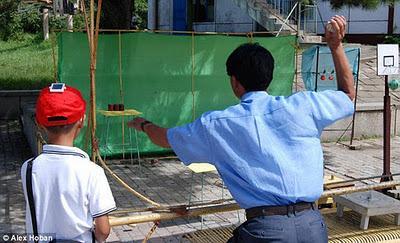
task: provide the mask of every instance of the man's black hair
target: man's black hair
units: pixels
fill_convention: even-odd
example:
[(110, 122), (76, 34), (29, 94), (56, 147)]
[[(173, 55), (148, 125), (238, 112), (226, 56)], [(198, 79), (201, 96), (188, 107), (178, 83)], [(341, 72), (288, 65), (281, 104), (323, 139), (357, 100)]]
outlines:
[(268, 50), (261, 46), (257, 43), (248, 43), (241, 45), (231, 53), (226, 62), (227, 74), (230, 76), (235, 76), (235, 77), (245, 89), (247, 92), (254, 91), (264, 91), (267, 89), (273, 78), (274, 64), (274, 59), (272, 55)]

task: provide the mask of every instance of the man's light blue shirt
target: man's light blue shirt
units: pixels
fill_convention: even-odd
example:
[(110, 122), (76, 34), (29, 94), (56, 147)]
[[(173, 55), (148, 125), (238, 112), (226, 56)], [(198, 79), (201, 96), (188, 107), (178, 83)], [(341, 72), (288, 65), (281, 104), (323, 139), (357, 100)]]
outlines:
[(322, 193), (323, 187), (323, 153), (320, 141), (320, 136), (324, 128), (340, 119), (350, 116), (354, 111), (353, 103), (346, 94), (340, 91), (308, 92), (300, 92), (288, 97), (277, 97), (268, 95), (267, 92), (249, 92), (242, 96), (240, 104), (233, 106), (221, 111), (214, 111), (205, 113), (198, 119), (192, 123), (182, 126), (169, 129), (167, 133), (169, 143), (176, 154), (187, 165), (197, 162), (207, 162), (215, 165), (219, 173), (233, 197), (243, 209), (259, 206), (286, 205), (302, 201), (312, 202), (318, 199)]

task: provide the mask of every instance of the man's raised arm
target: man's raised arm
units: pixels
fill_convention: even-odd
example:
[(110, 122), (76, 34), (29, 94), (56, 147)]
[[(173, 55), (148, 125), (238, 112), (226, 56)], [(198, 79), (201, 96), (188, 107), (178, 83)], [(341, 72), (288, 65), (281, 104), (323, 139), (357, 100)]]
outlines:
[(325, 33), (327, 43), (330, 49), (332, 54), (336, 72), (338, 87), (338, 89), (342, 91), (348, 95), (351, 100), (354, 100), (355, 96), (354, 79), (353, 75), (342, 44), (342, 41), (345, 35), (346, 29), (346, 19), (342, 16), (334, 16), (330, 21), (326, 28)]

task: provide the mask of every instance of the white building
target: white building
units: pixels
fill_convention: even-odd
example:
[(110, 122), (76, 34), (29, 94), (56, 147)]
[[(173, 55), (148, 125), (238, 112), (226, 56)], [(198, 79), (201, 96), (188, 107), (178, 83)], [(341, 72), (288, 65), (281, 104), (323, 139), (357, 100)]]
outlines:
[[(149, 6), (149, 12), (148, 17), (149, 29), (172, 30), (192, 30), (202, 32), (250, 32), (267, 30), (273, 32), (279, 31), (280, 29), (293, 32), (297, 28), (298, 16), (298, 9), (293, 8), (297, 1), (293, 0), (148, 0)], [(318, 1), (315, 6), (309, 6), (301, 15), (301, 29), (305, 28), (308, 33), (313, 32), (319, 34), (323, 34), (323, 22), (327, 22), (331, 16), (338, 14), (343, 15), (349, 20), (348, 34), (383, 34), (387, 33), (388, 14), (388, 6), (383, 5), (377, 9), (372, 11), (359, 8), (353, 8), (345, 7), (338, 11), (332, 10), (329, 1)], [(395, 25), (394, 33), (400, 33), (400, 28), (396, 28), (400, 23), (400, 4), (395, 5)], [(288, 17), (288, 22), (293, 28), (281, 23)]]

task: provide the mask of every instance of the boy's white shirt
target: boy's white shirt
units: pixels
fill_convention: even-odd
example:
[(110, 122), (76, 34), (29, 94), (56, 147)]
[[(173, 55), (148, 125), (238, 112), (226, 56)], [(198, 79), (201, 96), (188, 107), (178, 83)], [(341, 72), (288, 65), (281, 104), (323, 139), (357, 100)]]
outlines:
[[(44, 145), (42, 153), (33, 161), (32, 180), (38, 230), (39, 233), (50, 234), (55, 234), (56, 239), (68, 239), (83, 242), (92, 242), (93, 218), (107, 214), (117, 208), (109, 185), (103, 169), (101, 167), (90, 161), (89, 157), (85, 152), (78, 148), (56, 145)], [(22, 165), (21, 172), (22, 181), (26, 204), (26, 233), (33, 233), (32, 224), (27, 195), (26, 190), (26, 175), (27, 161)]]

